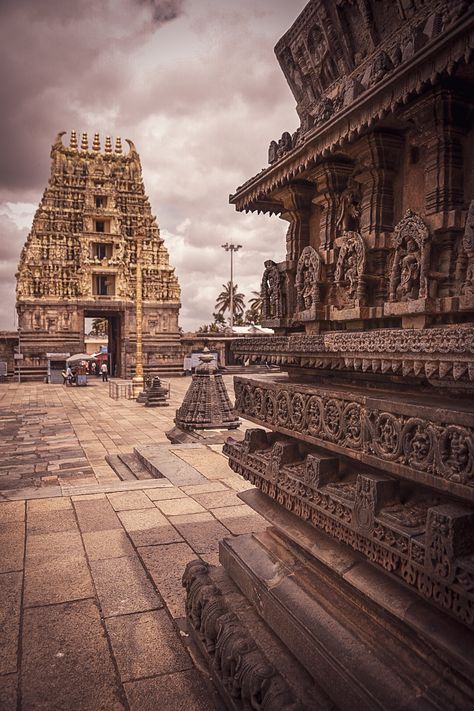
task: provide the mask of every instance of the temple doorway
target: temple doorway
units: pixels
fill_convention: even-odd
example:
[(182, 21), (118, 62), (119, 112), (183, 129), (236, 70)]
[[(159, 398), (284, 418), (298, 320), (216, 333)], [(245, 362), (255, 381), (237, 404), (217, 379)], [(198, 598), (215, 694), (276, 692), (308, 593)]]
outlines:
[(98, 354), (98, 360), (107, 362), (109, 373), (112, 377), (120, 377), (122, 374), (122, 355), (121, 351), (122, 327), (122, 315), (118, 312), (105, 312), (92, 310), (84, 312), (84, 341), (87, 352), (91, 354)]

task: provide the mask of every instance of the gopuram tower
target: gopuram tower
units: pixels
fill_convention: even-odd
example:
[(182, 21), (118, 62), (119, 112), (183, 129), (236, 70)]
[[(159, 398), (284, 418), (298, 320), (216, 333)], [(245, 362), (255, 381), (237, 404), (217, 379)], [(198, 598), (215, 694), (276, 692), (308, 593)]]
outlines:
[(83, 133), (79, 144), (75, 131), (71, 131), (69, 148), (63, 145), (61, 132), (51, 149), (51, 176), (33, 221), (33, 226), (21, 253), (17, 276), (17, 307), (23, 355), (22, 377), (44, 377), (49, 358), (85, 351), (85, 318), (99, 318), (108, 320), (109, 364), (111, 373), (129, 378), (135, 367), (136, 337), (135, 315), (137, 250), (139, 255), (142, 275), (142, 301), (143, 363), (146, 372), (177, 366), (180, 361), (178, 318), (180, 303), (180, 288), (145, 192), (139, 156), (132, 141), (127, 140), (130, 149), (124, 156), (120, 137), (113, 144), (108, 136), (102, 151), (99, 135), (95, 134), (90, 147), (87, 134)]
[(222, 540), (217, 568), (196, 560), (186, 568), (187, 616), (192, 634), (229, 709), (309, 710), (465, 710), (474, 708), (474, 296), (473, 66), (474, 4), (458, 0), (312, 0), (276, 45), (277, 57), (295, 98), (301, 126), (270, 144), (268, 166), (237, 189), (229, 201), (240, 211), (273, 213), (288, 223), (285, 261), (266, 260), (261, 287), (266, 326), (275, 328), (275, 336), (243, 339), (233, 344), (237, 358), (279, 363), (286, 375), (235, 377), (236, 413), (256, 424), (240, 443), (230, 438), (224, 448), (232, 468), (255, 486), (239, 496), (268, 520), (268, 529)]

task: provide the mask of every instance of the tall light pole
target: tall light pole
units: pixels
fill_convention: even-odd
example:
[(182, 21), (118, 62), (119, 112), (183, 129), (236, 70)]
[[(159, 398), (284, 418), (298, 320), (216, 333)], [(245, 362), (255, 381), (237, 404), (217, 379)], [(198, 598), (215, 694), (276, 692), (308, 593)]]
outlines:
[(227, 251), (230, 251), (230, 310), (230, 325), (231, 331), (233, 328), (234, 315), (233, 310), (233, 254), (243, 247), (240, 245), (235, 245), (232, 243), (226, 243), (220, 246)]

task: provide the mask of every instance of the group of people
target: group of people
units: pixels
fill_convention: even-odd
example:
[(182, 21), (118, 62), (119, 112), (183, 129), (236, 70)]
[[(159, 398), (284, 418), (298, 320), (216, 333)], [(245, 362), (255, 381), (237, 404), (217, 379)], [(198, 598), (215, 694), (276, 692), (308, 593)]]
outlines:
[[(99, 366), (94, 360), (90, 365), (86, 363), (85, 372), (81, 368), (81, 374), (88, 374), (102, 377), (102, 382), (108, 382), (108, 367), (105, 361)], [(65, 371), (62, 372), (63, 380), (63, 384), (68, 385), (72, 385), (77, 383), (77, 373), (73, 370), (69, 364), (68, 364)]]

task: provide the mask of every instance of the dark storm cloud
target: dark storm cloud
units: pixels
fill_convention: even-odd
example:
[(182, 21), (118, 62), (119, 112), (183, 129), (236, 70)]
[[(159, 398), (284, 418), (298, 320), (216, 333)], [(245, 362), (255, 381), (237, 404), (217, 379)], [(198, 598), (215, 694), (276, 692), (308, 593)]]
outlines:
[[(29, 203), (30, 222), (50, 173), (49, 146), (59, 130), (77, 129), (132, 138), (140, 152), (146, 189), (183, 288), (182, 324), (185, 329), (209, 320), (222, 283), (228, 279), (228, 257), (219, 246), (230, 239), (245, 245), (236, 262), (239, 287), (247, 293), (258, 288), (264, 259), (283, 257), (285, 224), (277, 219), (237, 214), (228, 203), (228, 194), (265, 165), (268, 141), (297, 126), (294, 101), (272, 51), (275, 43), (302, 9), (306, 0), (183, 0), (0, 0), (0, 75), (2, 107), (0, 118), (1, 155), (0, 168), (0, 211), (25, 225), (26, 221), (4, 204)], [(13, 293), (15, 268), (22, 241), (0, 232), (0, 260), (8, 293)], [(0, 328), (9, 326), (4, 308), (0, 313)]]
[(183, 12), (183, 0), (138, 0), (139, 3), (150, 5), (153, 12), (153, 19), (159, 23), (167, 22), (175, 19)]

